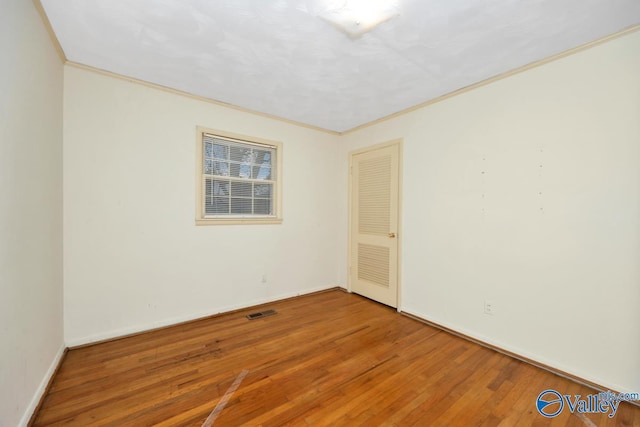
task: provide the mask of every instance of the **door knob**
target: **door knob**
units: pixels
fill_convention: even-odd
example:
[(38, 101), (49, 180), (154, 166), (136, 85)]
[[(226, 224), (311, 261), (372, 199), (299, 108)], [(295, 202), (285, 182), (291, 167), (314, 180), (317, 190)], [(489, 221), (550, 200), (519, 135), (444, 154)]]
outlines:
[(390, 233), (388, 233), (388, 237), (391, 238), (395, 238), (396, 236), (396, 234), (392, 232)]

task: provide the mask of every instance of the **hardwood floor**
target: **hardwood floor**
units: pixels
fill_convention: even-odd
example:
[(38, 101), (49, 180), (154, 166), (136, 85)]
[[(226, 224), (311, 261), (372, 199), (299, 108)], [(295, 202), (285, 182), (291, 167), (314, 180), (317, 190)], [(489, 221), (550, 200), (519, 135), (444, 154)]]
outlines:
[[(534, 402), (541, 391), (551, 388), (565, 394), (589, 395), (595, 391), (545, 371), (398, 314), (393, 310), (358, 296), (337, 290), (264, 305), (279, 312), (275, 315), (250, 321), (244, 316), (259, 310), (255, 308), (69, 351), (35, 419), (35, 426), (75, 425), (80, 426), (202, 426), (217, 405), (229, 399), (213, 421), (213, 426), (330, 426), (593, 426), (640, 426), (640, 408), (623, 402), (612, 420), (603, 414), (588, 414), (587, 421), (566, 409), (556, 418), (546, 419), (537, 412)], [(234, 393), (226, 393), (235, 382), (238, 388)]]

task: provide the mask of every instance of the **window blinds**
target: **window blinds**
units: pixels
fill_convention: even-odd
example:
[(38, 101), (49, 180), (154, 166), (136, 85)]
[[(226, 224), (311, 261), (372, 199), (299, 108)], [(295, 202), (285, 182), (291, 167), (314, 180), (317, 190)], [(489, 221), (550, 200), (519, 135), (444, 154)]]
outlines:
[(275, 216), (274, 195), (276, 175), (276, 147), (231, 139), (207, 134), (203, 134), (203, 183), (204, 211), (205, 217), (242, 217)]

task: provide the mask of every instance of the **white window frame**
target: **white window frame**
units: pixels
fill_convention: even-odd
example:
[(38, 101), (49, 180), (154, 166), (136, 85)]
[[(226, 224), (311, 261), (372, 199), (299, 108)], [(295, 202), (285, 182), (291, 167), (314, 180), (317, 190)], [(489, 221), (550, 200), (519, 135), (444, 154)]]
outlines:
[[(196, 225), (221, 225), (244, 224), (278, 224), (282, 222), (282, 143), (255, 137), (237, 134), (219, 130), (197, 127), (196, 150)], [(274, 171), (269, 182), (273, 183), (273, 193), (272, 204), (274, 211), (272, 215), (233, 215), (207, 216), (205, 212), (205, 191), (204, 140), (205, 134), (243, 144), (272, 149), (275, 153)]]

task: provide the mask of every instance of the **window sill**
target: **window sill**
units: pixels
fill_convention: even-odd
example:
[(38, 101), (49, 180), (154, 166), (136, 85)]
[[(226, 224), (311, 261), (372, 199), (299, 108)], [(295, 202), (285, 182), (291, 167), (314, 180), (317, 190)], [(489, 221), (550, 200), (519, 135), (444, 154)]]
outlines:
[(240, 225), (263, 224), (282, 224), (282, 218), (207, 218), (205, 219), (196, 219), (195, 223), (198, 226), (221, 225)]

